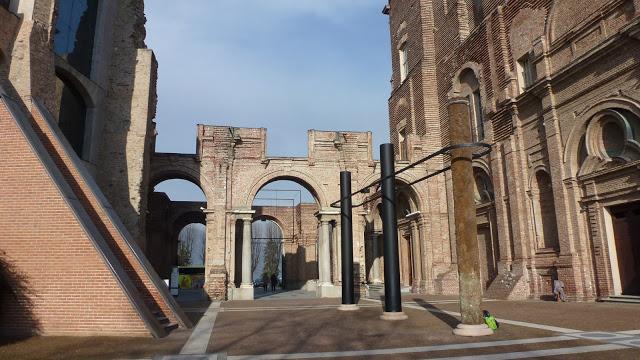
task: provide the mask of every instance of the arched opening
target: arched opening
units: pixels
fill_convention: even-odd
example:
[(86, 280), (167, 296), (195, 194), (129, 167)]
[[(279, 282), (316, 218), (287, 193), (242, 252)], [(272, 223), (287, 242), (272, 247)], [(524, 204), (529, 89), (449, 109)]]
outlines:
[(535, 173), (535, 182), (532, 190), (532, 194), (534, 202), (534, 207), (536, 226), (536, 233), (538, 248), (559, 250), (559, 242), (557, 230), (557, 224), (555, 212), (555, 206), (551, 179), (548, 173), (544, 170), (540, 170)]
[[(419, 210), (418, 198), (413, 189), (400, 180), (396, 180), (395, 214), (398, 225), (398, 242), (400, 277), (401, 286), (405, 292), (411, 291), (416, 292), (420, 289), (420, 282), (424, 279), (422, 266), (420, 230), (421, 214)], [(384, 266), (383, 249), (382, 205), (379, 200), (367, 208), (370, 215), (365, 226), (365, 250), (367, 273), (367, 278), (370, 284), (370, 291), (377, 291), (376, 286), (384, 281), (383, 264)]]
[(282, 229), (276, 221), (268, 216), (263, 215), (254, 219), (252, 223), (252, 247), (251, 270), (254, 284), (259, 284), (256, 290), (255, 298), (275, 292), (278, 287), (284, 290), (283, 264), (284, 260), (283, 233)]
[(500, 256), (499, 251), (499, 245), (497, 233), (496, 219), (494, 201), (494, 193), (491, 179), (486, 171), (482, 168), (474, 166), (473, 170), (474, 176), (474, 200), (476, 208), (477, 237), (478, 241), (481, 270), (481, 277), (484, 288), (487, 288), (498, 274), (498, 264)]
[[(268, 272), (267, 277), (276, 276), (279, 290), (304, 290), (315, 293), (318, 284), (319, 274), (318, 263), (319, 253), (318, 242), (321, 230), (318, 224), (318, 214), (320, 207), (316, 190), (300, 179), (288, 177), (275, 177), (261, 186), (252, 200), (251, 214), (249, 218), (244, 214), (237, 217), (235, 229), (235, 263), (233, 280), (237, 288), (245, 286), (246, 282), (243, 278), (243, 259), (244, 239), (247, 234), (247, 222), (251, 221), (251, 275), (253, 284), (262, 284), (264, 270)], [(335, 232), (331, 231), (328, 236), (331, 258), (335, 257), (338, 246)], [(259, 286), (255, 291), (255, 297), (265, 296), (263, 287)], [(274, 260), (275, 249), (280, 256), (279, 260)], [(270, 264), (266, 269), (261, 265)]]
[(459, 95), (467, 98), (470, 108), (470, 124), (472, 135), (472, 141), (477, 142), (483, 140), (485, 137), (484, 124), (484, 116), (480, 82), (475, 73), (472, 69), (468, 68), (462, 71), (459, 76)]
[(56, 89), (58, 117), (58, 125), (65, 137), (79, 157), (85, 158), (84, 153), (85, 149), (87, 125), (87, 103), (79, 90), (69, 81), (65, 77), (58, 74), (56, 78)]
[[(203, 211), (207, 206), (205, 195), (199, 186), (189, 181), (181, 179), (166, 179), (162, 178), (152, 180), (147, 205), (148, 209), (146, 220), (146, 245), (145, 250), (147, 257), (154, 268), (163, 279), (172, 279), (172, 289), (180, 288), (179, 295), (182, 298), (194, 297), (198, 299), (204, 295), (203, 289), (206, 241), (206, 217)], [(178, 280), (174, 277), (178, 271)]]

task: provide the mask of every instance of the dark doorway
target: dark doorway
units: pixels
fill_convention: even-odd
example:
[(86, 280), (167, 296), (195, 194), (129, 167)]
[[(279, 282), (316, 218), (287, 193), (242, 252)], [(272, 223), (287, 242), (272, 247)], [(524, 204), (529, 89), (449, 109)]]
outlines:
[(618, 264), (623, 295), (640, 295), (640, 202), (630, 204), (611, 208), (611, 212), (614, 231)]

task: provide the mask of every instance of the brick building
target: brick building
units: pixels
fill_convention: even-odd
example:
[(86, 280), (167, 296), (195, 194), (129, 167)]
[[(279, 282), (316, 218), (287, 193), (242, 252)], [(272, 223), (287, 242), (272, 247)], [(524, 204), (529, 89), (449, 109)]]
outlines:
[[(584, 300), (621, 294), (640, 295), (640, 248), (638, 244), (640, 202), (640, 131), (640, 2), (636, 0), (552, 1), (390, 0), (382, 11), (389, 16), (393, 66), (392, 91), (389, 101), (391, 138), (398, 148), (399, 162), (418, 159), (425, 153), (450, 144), (447, 105), (451, 99), (463, 97), (469, 102), (473, 140), (492, 144), (492, 153), (474, 162), (479, 243), (481, 252), (482, 274), (489, 296), (512, 298), (543, 297), (551, 292), (551, 280), (555, 273), (564, 281), (571, 299)], [(431, 258), (437, 273), (455, 275), (455, 252), (421, 253), (423, 259)], [(452, 227), (442, 235), (455, 243)], [(429, 218), (423, 226), (428, 227), (444, 220)], [(446, 179), (447, 197), (451, 200), (451, 180)], [(453, 209), (448, 206), (449, 223), (453, 224)], [(439, 166), (446, 165), (447, 159), (441, 158)]]
[(0, 323), (0, 332), (12, 334), (85, 335), (89, 334), (112, 335), (164, 336), (173, 326), (192, 326), (145, 257), (145, 218), (150, 157), (154, 136), (156, 63), (153, 52), (145, 47), (144, 9), (142, 0), (99, 1), (95, 0), (0, 0), (0, 205)]

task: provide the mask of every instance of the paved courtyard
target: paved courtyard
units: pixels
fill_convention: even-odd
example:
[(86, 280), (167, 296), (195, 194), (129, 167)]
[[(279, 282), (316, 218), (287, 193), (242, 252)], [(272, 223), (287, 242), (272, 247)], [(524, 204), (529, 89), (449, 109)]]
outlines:
[[(357, 312), (338, 311), (339, 299), (313, 299), (301, 291), (264, 296), (261, 300), (185, 304), (184, 308), (199, 324), (191, 331), (176, 331), (165, 339), (95, 338), (35, 338), (0, 346), (0, 358), (22, 359), (33, 358), (110, 358), (133, 359), (152, 358), (175, 359), (364, 359), (521, 359), (550, 358), (573, 359), (640, 359), (640, 306), (632, 304), (592, 303), (561, 303), (536, 301), (516, 302), (487, 300), (483, 306), (499, 318), (501, 327), (493, 336), (478, 338), (453, 337), (451, 330), (458, 322), (458, 305), (455, 297), (407, 295), (403, 296), (403, 307), (410, 319), (399, 322), (379, 321), (382, 310), (380, 300), (361, 299)], [(40, 349), (50, 349), (44, 354)]]

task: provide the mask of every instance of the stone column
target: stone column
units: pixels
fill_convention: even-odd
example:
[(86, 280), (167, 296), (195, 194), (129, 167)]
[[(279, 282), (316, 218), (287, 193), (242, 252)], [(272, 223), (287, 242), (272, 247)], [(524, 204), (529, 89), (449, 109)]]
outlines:
[(242, 253), (242, 279), (241, 288), (249, 288), (253, 289), (253, 282), (251, 270), (252, 253), (251, 255), (252, 247), (252, 238), (251, 234), (252, 218), (250, 217), (241, 218), (243, 222)]
[(319, 278), (320, 286), (327, 285), (331, 285), (331, 270), (330, 247), (330, 231), (329, 227), (330, 225), (329, 220), (325, 217), (321, 217), (321, 227), (319, 243), (319, 256), (318, 254), (319, 262)]
[[(232, 212), (235, 216), (236, 220), (242, 221), (242, 237), (240, 241), (242, 241), (241, 268), (241, 283), (240, 288), (233, 288), (233, 299), (238, 300), (254, 300), (254, 295), (253, 282), (251, 269), (252, 255), (251, 257), (252, 247), (252, 237), (251, 233), (252, 219), (255, 210), (233, 210)], [(235, 245), (231, 248), (235, 249)]]
[(421, 244), (418, 226), (417, 221), (413, 221), (411, 224), (411, 228), (412, 250), (413, 254), (412, 258), (413, 262), (414, 277), (413, 281), (414, 291), (419, 292), (419, 291), (423, 277), (422, 266), (422, 260), (423, 258), (421, 250)]
[(380, 244), (379, 239), (380, 235), (375, 232), (372, 235), (372, 255), (373, 259), (372, 266), (372, 280), (374, 284), (381, 284), (382, 282), (380, 268)]
[[(488, 335), (494, 333), (483, 321), (481, 308), (482, 296), (482, 289), (480, 275), (479, 254), (475, 208), (473, 198), (473, 186), (474, 180), (472, 166), (472, 149), (456, 149), (451, 152), (451, 169), (453, 184), (454, 208), (457, 248), (461, 318), (462, 322), (454, 330), (454, 334), (465, 336), (477, 336)], [(466, 99), (460, 98), (451, 100), (448, 106), (451, 132), (451, 144), (471, 143), (471, 130), (469, 124), (469, 105)]]

